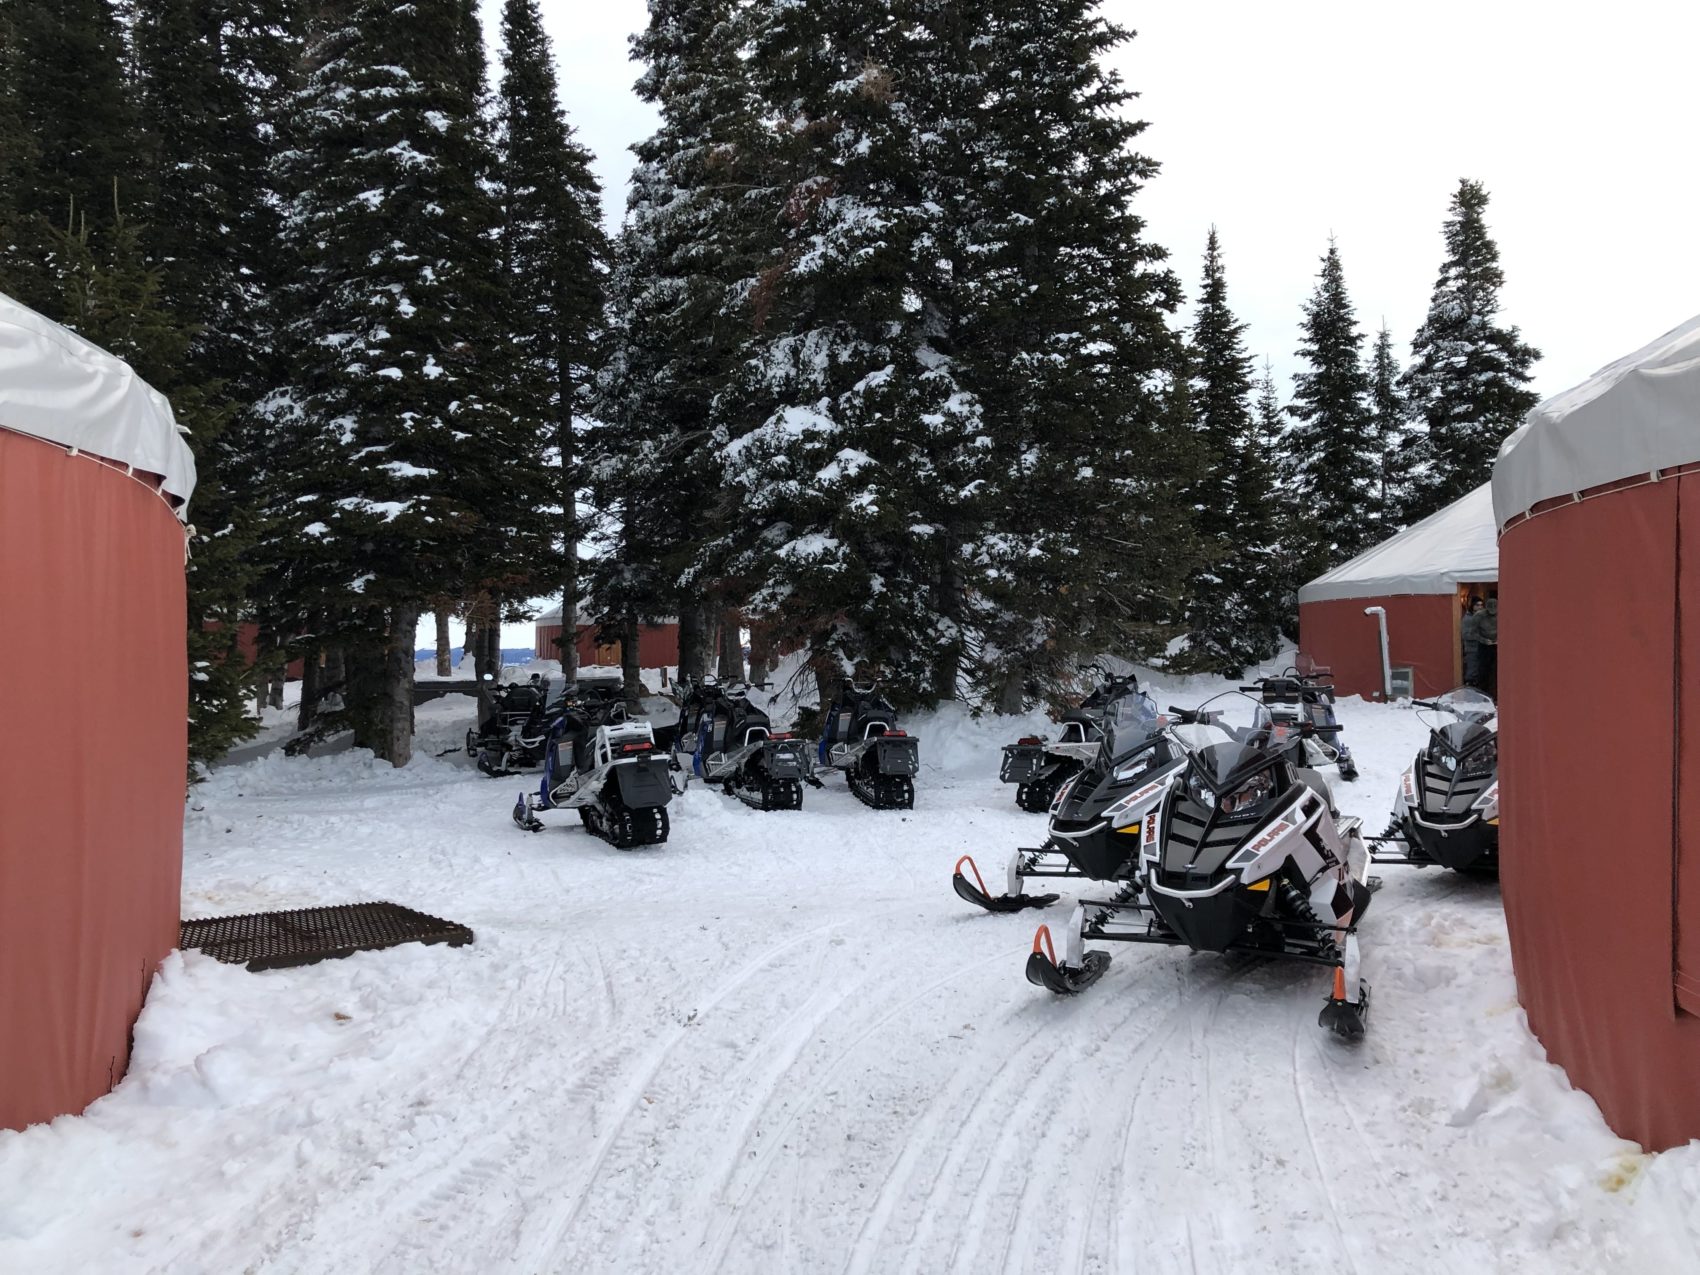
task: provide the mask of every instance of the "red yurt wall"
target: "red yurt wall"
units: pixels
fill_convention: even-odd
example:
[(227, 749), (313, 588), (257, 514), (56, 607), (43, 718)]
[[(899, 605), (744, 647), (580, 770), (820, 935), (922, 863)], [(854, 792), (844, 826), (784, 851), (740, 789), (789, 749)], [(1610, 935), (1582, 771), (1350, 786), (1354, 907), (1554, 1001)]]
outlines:
[(1379, 633), (1376, 617), (1364, 614), (1366, 606), (1386, 607), (1391, 665), (1412, 667), (1415, 693), (1420, 697), (1442, 694), (1460, 684), (1456, 602), (1454, 595), (1408, 595), (1324, 600), (1300, 604), (1300, 650), (1333, 672), (1338, 694), (1380, 698), (1383, 689)]
[[(186, 754), (187, 676), (183, 527), (158, 493), (124, 471), (0, 428), (0, 597), (8, 621), (0, 627), (0, 697), (8, 727), (0, 736), (0, 1079), (0, 1127), (16, 1128), (80, 1109), (115, 1085), (127, 1067), (130, 1031), (156, 966), (177, 942)], [(122, 659), (114, 656), (114, 635), (121, 635)]]
[(1500, 545), (1502, 887), (1520, 999), (1535, 1033), (1577, 1086), (1593, 1096), (1616, 1132), (1657, 1150), (1700, 1137), (1700, 812), (1700, 474), (1689, 473), (1556, 507), (1507, 526)]
[[(674, 624), (641, 627), (639, 631), (639, 661), (642, 668), (661, 668), (675, 666), (678, 661), (678, 626)], [(536, 628), (535, 651), (538, 658), (547, 659), (558, 658), (557, 641), (560, 637), (562, 626), (558, 624), (548, 625), (539, 624)], [(580, 665), (597, 664), (596, 626), (580, 625), (577, 648)]]

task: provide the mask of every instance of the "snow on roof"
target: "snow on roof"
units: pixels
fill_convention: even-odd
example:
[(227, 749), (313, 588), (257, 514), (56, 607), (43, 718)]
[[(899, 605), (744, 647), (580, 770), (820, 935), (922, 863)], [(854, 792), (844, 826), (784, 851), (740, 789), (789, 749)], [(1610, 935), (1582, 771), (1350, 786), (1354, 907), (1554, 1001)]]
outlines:
[(1497, 526), (1494, 520), (1490, 485), (1484, 484), (1457, 501), (1305, 585), (1298, 592), (1299, 602), (1412, 594), (1449, 594), (1462, 582), (1498, 580)]
[[(547, 626), (559, 626), (562, 621), (562, 607), (558, 605), (537, 617), (535, 624), (540, 627)], [(578, 622), (581, 627), (594, 623), (594, 618), (581, 610)], [(669, 617), (664, 617), (660, 623), (664, 625), (676, 623), (676, 619)]]
[(1499, 526), (1543, 500), (1575, 494), (1608, 483), (1700, 460), (1700, 317), (1696, 317), (1633, 353), (1605, 367), (1579, 385), (1539, 404), (1501, 446), (1493, 477), (1494, 506)]
[(166, 399), (146, 383), (125, 362), (0, 293), (0, 427), (119, 462), (160, 477), (163, 491), (176, 499), (178, 516), (186, 520), (186, 506), (196, 483), (195, 461)]

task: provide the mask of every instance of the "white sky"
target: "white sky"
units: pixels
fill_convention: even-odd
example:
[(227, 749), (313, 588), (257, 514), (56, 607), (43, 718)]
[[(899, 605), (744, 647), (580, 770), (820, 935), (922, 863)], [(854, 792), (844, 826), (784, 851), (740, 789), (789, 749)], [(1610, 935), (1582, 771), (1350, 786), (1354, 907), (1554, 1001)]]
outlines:
[[(1151, 4), (1106, 0), (1105, 13), (1140, 33), (1115, 59), (1149, 124), (1141, 146), (1164, 167), (1136, 203), (1156, 241), (1166, 246), (1189, 294), (1196, 288), (1205, 234), (1213, 222), (1223, 238), (1231, 305), (1248, 324), (1251, 352), (1270, 356), (1286, 393), (1300, 310), (1331, 232), (1338, 238), (1350, 292), (1367, 334), (1387, 320), (1403, 360), (1441, 262), (1440, 227), (1450, 195), (1462, 175), (1484, 180), (1493, 199), (1488, 214), (1507, 275), (1503, 312), (1545, 356), (1535, 369), (1535, 389), (1552, 395), (1700, 311), (1700, 162), (1696, 162), (1694, 84), (1700, 3), (1621, 0), (1609, 6), (1528, 0), (1433, 0), (1421, 7), (1348, 0), (1309, 0), (1289, 6), (1246, 0)], [(637, 73), (625, 41), (647, 18), (644, 0), (541, 0), (560, 66), (562, 99), (581, 139), (595, 152), (612, 228), (623, 209), (630, 145), (653, 129), (655, 114), (629, 91)], [(500, 0), (485, 0), (493, 39)]]

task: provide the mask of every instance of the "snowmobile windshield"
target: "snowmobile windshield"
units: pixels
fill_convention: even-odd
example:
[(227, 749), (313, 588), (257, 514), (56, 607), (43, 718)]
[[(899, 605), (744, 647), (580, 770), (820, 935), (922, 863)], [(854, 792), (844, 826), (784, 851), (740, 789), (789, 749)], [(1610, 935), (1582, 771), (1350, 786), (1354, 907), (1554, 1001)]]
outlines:
[(1105, 703), (1102, 718), (1106, 747), (1111, 757), (1118, 757), (1141, 746), (1161, 731), (1163, 723), (1159, 716), (1155, 702), (1145, 693), (1135, 689)]
[(1418, 717), (1436, 741), (1456, 751), (1480, 742), (1496, 717), (1496, 707), (1492, 698), (1477, 690), (1466, 687), (1453, 690), (1430, 702), (1430, 706), (1418, 710)]
[(1273, 761), (1273, 723), (1268, 709), (1256, 699), (1243, 693), (1231, 692), (1209, 700), (1171, 730), (1175, 739), (1187, 752), (1192, 769), (1201, 781), (1218, 791), (1259, 764)]

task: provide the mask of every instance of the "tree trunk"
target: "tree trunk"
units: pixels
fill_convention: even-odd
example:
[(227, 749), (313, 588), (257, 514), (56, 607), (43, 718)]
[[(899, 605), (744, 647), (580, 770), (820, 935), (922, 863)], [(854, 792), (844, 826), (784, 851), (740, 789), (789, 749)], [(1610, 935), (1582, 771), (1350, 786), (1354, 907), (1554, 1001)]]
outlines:
[(499, 613), (495, 620), (485, 631), (484, 667), (495, 679), (500, 679), (503, 662), (501, 643), (501, 627)]
[(450, 632), (450, 614), (447, 608), (440, 608), (435, 611), (436, 631), (436, 672), (439, 678), (449, 678), (452, 673), (452, 646)]
[(701, 683), (706, 672), (704, 615), (701, 606), (694, 603), (687, 603), (680, 606), (678, 616), (678, 676), (680, 680), (689, 680), (693, 685)]
[(1022, 712), (1024, 704), (1025, 671), (1019, 666), (1006, 671), (998, 695), (996, 712), (1003, 715), (1014, 715)]
[(273, 709), (281, 710), (284, 706), (285, 679), (279, 675), (271, 681), (268, 694), (268, 703)]
[(370, 749), (377, 756), (400, 768), (410, 761), (413, 720), (413, 642), (419, 614), (416, 608), (398, 607), (390, 612), (372, 612), (368, 618), (371, 627), (350, 644), (346, 655), (347, 687), (344, 695), (354, 730), (354, 745)]
[(343, 648), (339, 645), (332, 645), (325, 649), (325, 659), (319, 682), (318, 694), (321, 699), (330, 694), (342, 695), (345, 689), (346, 669)]
[(756, 682), (765, 681), (774, 666), (768, 627), (759, 623), (752, 623), (750, 630), (750, 649), (749, 672), (750, 680)]
[(320, 647), (315, 643), (308, 646), (304, 656), (302, 687), (297, 719), (297, 732), (304, 732), (310, 729), (316, 716), (321, 684)]
[(722, 682), (746, 679), (741, 646), (740, 619), (738, 611), (728, 610), (723, 612), (720, 624), (719, 678)]
[(720, 656), (720, 637), (722, 613), (718, 608), (704, 608), (703, 668), (705, 675), (712, 669), (718, 667)]
[(621, 656), (625, 698), (629, 714), (638, 715), (641, 711), (641, 696), (642, 692), (639, 625), (634, 616), (623, 621), (620, 631)]

